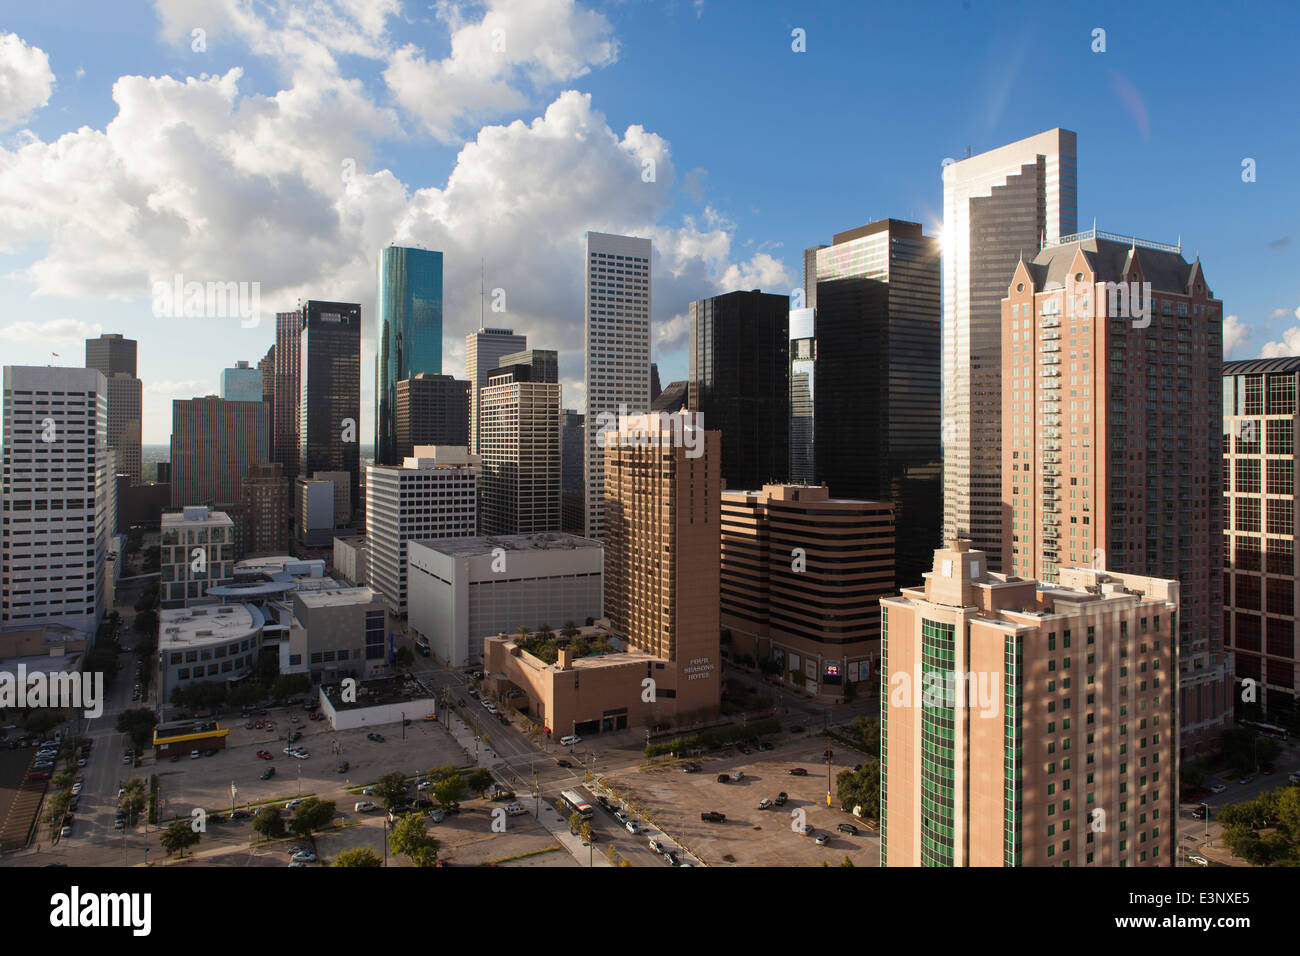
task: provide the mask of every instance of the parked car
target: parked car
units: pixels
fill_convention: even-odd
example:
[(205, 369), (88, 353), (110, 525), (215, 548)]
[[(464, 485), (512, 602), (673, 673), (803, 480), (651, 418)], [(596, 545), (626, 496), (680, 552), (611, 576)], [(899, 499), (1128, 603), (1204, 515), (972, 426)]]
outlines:
[(800, 829), (800, 833), (805, 836), (811, 835), (815, 833), (815, 828), (808, 824), (804, 824)]
[(765, 810), (774, 807), (774, 801), (770, 798), (762, 798), (759, 802), (757, 808), (761, 810)]
[(828, 841), (828, 835), (824, 833), (817, 834), (815, 841), (816, 845), (821, 846), (825, 846)]
[(672, 850), (666, 850), (663, 855), (665, 862), (671, 866), (679, 866), (680, 862), (676, 852)]
[(206, 757), (212, 757), (216, 755), (217, 751), (211, 749), (204, 751), (203, 755), (206, 759)]
[(795, 734), (800, 734), (805, 732), (805, 728), (798, 725), (794, 725), (789, 728), (789, 732)]
[(440, 810), (435, 810), (428, 814), (430, 821), (436, 824), (443, 822), (446, 818), (446, 814)]
[(268, 751), (264, 750), (260, 750), (256, 752), (256, 756), (261, 759), (265, 760), (269, 760), (273, 759), (273, 755)]
[(1226, 785), (1221, 784), (1216, 784), (1209, 788), (1212, 793), (1217, 794), (1224, 793), (1227, 789)]
[(572, 734), (570, 735), (566, 735), (560, 738), (560, 744), (564, 746), (573, 746), (580, 742), (582, 738), (577, 735)]
[(628, 820), (624, 825), (626, 830), (631, 834), (636, 835), (642, 832), (642, 828), (633, 820)]
[(50, 776), (50, 772), (43, 770), (29, 772), (27, 779), (32, 782), (47, 780)]
[(1241, 778), (1238, 782), (1241, 785), (1246, 785), (1252, 782), (1255, 776), (1252, 775), (1248, 775)]
[(378, 805), (371, 801), (366, 800), (355, 803), (354, 808), (354, 812), (370, 812), (378, 809)]
[(275, 767), (267, 767), (260, 775), (260, 780), (268, 780), (275, 776)]
[(201, 752), (197, 749), (192, 749), (190, 756), (191, 759), (199, 759), (201, 756)]
[(775, 806), (784, 806), (788, 800), (788, 796), (786, 792), (783, 791), (778, 793), (778, 794), (774, 801)]
[(305, 802), (304, 799), (299, 798), (297, 799), (293, 799), (285, 803), (285, 809), (294, 810), (298, 806)]
[(726, 819), (725, 814), (714, 811), (701, 812), (701, 820), (705, 822), (725, 822)]
[(1186, 858), (1189, 863), (1200, 866), (1209, 866), (1209, 862), (1205, 857), (1198, 855), (1192, 855)]
[(520, 803), (511, 803), (506, 808), (507, 815), (512, 816), (524, 815), (528, 812)]
[(317, 861), (317, 857), (314, 852), (308, 850), (295, 853), (291, 858), (291, 862), (306, 863), (312, 863)]
[(426, 713), (422, 719), (425, 721), (437, 721), (437, 716), (433, 713)]
[(847, 823), (841, 823), (836, 826), (837, 831), (851, 835), (857, 835), (859, 832), (855, 825)]
[(349, 769), (349, 761), (342, 761), (338, 766), (335, 773), (343, 774), (347, 773)]
[(682, 772), (687, 773), (698, 773), (702, 768), (700, 764), (692, 762), (682, 765)]
[(800, 767), (795, 768), (792, 768), (787, 771), (788, 775), (799, 776), (807, 776), (807, 770)]
[(372, 732), (366, 735), (367, 739), (376, 742), (384, 743), (384, 738), (381, 734)]
[(569, 761), (564, 759), (557, 760), (557, 765), (562, 768), (572, 768), (573, 764)]
[(743, 770), (736, 770), (732, 771), (730, 776), (732, 781), (738, 781), (744, 778), (744, 774)]

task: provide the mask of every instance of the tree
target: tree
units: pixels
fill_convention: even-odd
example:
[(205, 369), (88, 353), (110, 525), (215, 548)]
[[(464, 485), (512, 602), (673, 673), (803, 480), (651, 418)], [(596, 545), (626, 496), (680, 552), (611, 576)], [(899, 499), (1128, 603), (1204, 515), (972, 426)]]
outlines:
[(482, 793), (492, 786), (494, 780), (490, 771), (485, 768), (477, 768), (464, 778), (466, 786), (469, 792), (474, 793)]
[(158, 614), (151, 607), (137, 613), (134, 618), (133, 625), (133, 629), (142, 634), (156, 633), (158, 626)]
[(856, 807), (861, 807), (861, 814), (867, 818), (878, 819), (880, 808), (880, 761), (872, 757), (857, 771), (847, 770), (840, 773), (836, 779), (838, 797), (841, 805), (851, 811)]
[(311, 691), (312, 686), (310, 676), (303, 674), (290, 674), (277, 677), (272, 686), (272, 696), (280, 700)]
[(791, 672), (790, 677), (792, 683), (799, 688), (804, 688), (806, 681), (806, 675), (802, 669), (798, 669)]
[(168, 858), (175, 852), (182, 858), (185, 849), (196, 844), (200, 841), (200, 834), (194, 831), (189, 820), (176, 820), (161, 833), (160, 840)]
[(137, 708), (119, 712), (116, 722), (116, 728), (118, 732), (127, 734), (136, 749), (142, 749), (151, 743), (154, 728), (157, 722), (157, 718), (153, 711), (146, 708)]
[(415, 658), (411, 650), (407, 647), (403, 646), (396, 651), (394, 661), (397, 668), (401, 670), (409, 670), (414, 663)]
[(840, 865), (840, 867), (854, 867), (855, 865), (849, 857), (850, 856), (846, 855), (843, 862)]
[(427, 779), (436, 784), (450, 777), (458, 776), (459, 772), (459, 768), (454, 765), (444, 765), (429, 770), (426, 774)]
[(591, 822), (583, 820), (579, 828), (579, 833), (584, 843), (591, 843), (594, 836), (594, 831)]
[(280, 676), (278, 648), (273, 647), (264, 647), (259, 654), (256, 666), (255, 677), (257, 683), (268, 687), (274, 684), (276, 678)]
[(343, 851), (337, 855), (332, 865), (336, 867), (379, 867), (383, 864), (380, 856), (370, 849), (365, 847), (361, 847)]
[(411, 814), (403, 817), (390, 829), (389, 840), (391, 850), (396, 854), (406, 854), (416, 867), (429, 867), (435, 865), (440, 842), (428, 834), (426, 824), (422, 816)]
[(277, 839), (285, 835), (285, 824), (278, 807), (268, 806), (258, 811), (254, 817), (252, 824), (254, 831), (262, 835), (267, 839)]
[(572, 620), (570, 620), (565, 622), (560, 631), (562, 635), (571, 639), (577, 636), (580, 632), (578, 628)]
[(294, 809), (289, 828), (296, 834), (303, 837), (310, 837), (313, 832), (323, 828), (328, 825), (335, 815), (335, 805), (334, 801), (321, 800), (314, 797), (306, 799)]
[(393, 771), (380, 777), (373, 786), (373, 794), (386, 809), (390, 811), (406, 803), (406, 783), (404, 775), (399, 771)]
[(572, 834), (578, 834), (584, 819), (576, 812), (572, 812), (568, 818), (568, 825)]
[(880, 724), (878, 719), (865, 716), (858, 716), (852, 721), (850, 726), (854, 737), (862, 744), (864, 750), (869, 754), (876, 755), (880, 754)]
[(144, 780), (140, 778), (132, 778), (125, 783), (122, 796), (118, 800), (118, 806), (127, 813), (132, 822), (145, 810), (148, 802), (148, 791)]
[(459, 800), (464, 796), (466, 788), (465, 782), (458, 774), (447, 777), (436, 784), (433, 788), (433, 797), (443, 809), (451, 809), (459, 806)]

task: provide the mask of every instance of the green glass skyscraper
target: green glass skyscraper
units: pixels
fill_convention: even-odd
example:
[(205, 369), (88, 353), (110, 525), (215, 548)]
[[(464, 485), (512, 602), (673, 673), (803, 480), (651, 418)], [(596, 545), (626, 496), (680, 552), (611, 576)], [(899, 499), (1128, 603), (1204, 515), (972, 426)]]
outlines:
[(377, 303), (378, 311), (376, 370), (375, 464), (398, 464), (395, 423), (396, 401), (396, 383), (423, 373), (436, 375), (442, 372), (442, 329), (443, 257), (441, 252), (390, 245), (379, 252), (377, 269), (378, 287)]

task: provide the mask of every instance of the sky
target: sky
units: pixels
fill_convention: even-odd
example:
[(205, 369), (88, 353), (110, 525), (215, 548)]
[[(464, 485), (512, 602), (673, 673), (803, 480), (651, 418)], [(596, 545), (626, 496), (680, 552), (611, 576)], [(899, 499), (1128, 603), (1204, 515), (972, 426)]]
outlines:
[[(169, 441), (172, 400), (217, 393), (220, 370), (244, 359), (255, 365), (274, 341), (274, 315), (308, 298), (361, 302), (365, 329), (362, 358), (362, 443), (373, 440), (375, 256), (389, 242), (444, 251), (444, 373), (464, 374), (464, 335), (481, 325), (480, 270), (488, 288), (486, 324), (528, 334), (530, 347), (558, 349), (565, 407), (583, 408), (583, 245), (588, 229), (652, 238), (652, 347), (663, 384), (686, 377), (688, 302), (739, 288), (788, 293), (801, 282), (802, 250), (876, 218), (913, 219), (937, 236), (942, 220), (941, 164), (1060, 126), (1078, 133), (1079, 225), (1174, 244), (1197, 256), (1225, 313), (1225, 357), (1300, 354), (1300, 77), (1293, 64), (1300, 9), (1291, 4), (924, 2), (777, 2), (766, 0), (439, 0), (123, 0), (10, 4), (0, 28), (0, 364), (84, 364), (84, 338), (113, 331), (138, 340), (146, 445)], [(184, 315), (154, 295), (177, 280), (244, 284), (258, 292), (261, 318)]]

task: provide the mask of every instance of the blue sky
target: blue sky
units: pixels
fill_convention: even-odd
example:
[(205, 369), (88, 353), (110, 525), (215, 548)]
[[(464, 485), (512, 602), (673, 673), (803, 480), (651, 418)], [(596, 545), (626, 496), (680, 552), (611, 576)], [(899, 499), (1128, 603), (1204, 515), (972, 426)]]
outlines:
[[(916, 219), (937, 232), (941, 216), (940, 163), (1061, 125), (1079, 133), (1079, 225), (1184, 245), (1188, 258), (1199, 252), (1212, 289), (1224, 301), (1229, 357), (1300, 353), (1300, 123), (1300, 79), (1294, 69), (1295, 6), (1257, 3), (1245, 11), (1212, 4), (850, 3), (504, 0), (481, 3), (326, 0), (304, 3), (173, 0), (119, 5), (55, 0), (9, 10), (0, 38), (0, 364), (81, 364), (83, 335), (116, 330), (139, 339), (147, 444), (168, 440), (171, 400), (215, 392), (221, 367), (260, 359), (273, 339), (272, 314), (304, 297), (356, 299), (373, 320), (375, 252), (390, 240), (442, 249), (447, 257), (444, 371), (463, 372), (463, 335), (479, 325), (479, 260), (486, 260), (488, 287), (506, 290), (508, 314), (488, 319), (530, 334), (530, 345), (560, 349), (566, 406), (582, 407), (582, 235), (587, 228), (655, 238), (654, 348), (664, 383), (686, 375), (685, 312), (689, 300), (739, 287), (785, 292), (800, 281), (801, 249), (882, 216)], [(153, 316), (153, 282), (186, 279), (259, 282), (264, 322), (246, 329), (237, 318)], [(373, 328), (363, 351), (363, 441), (372, 429)], [(794, 29), (806, 31), (806, 53), (791, 50)], [(1243, 159), (1255, 160), (1256, 182), (1242, 182)], [(1106, 52), (1093, 52), (1093, 29), (1105, 29)], [(655, 161), (655, 182), (642, 181), (645, 160)]]

